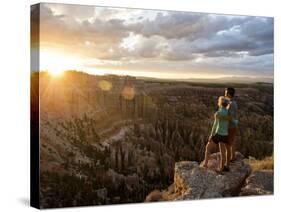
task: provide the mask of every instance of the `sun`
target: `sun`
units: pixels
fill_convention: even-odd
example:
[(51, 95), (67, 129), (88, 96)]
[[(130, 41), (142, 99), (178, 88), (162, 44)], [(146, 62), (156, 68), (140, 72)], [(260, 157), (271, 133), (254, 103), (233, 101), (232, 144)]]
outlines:
[(40, 69), (42, 70), (46, 70), (53, 76), (57, 77), (61, 76), (64, 72), (65, 70), (76, 69), (80, 63), (80, 59), (79, 58), (72, 55), (65, 54), (65, 53), (49, 49), (45, 49), (40, 52)]
[(59, 69), (52, 69), (50, 70), (46, 70), (53, 76), (58, 77), (62, 75), (64, 71)]

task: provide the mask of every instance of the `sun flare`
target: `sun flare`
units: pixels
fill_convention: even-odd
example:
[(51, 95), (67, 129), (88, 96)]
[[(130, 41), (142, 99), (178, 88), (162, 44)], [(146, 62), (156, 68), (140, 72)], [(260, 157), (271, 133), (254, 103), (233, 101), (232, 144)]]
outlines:
[(62, 75), (64, 71), (60, 70), (52, 69), (53, 70), (48, 70), (49, 73), (53, 76), (58, 77)]
[(40, 54), (40, 69), (43, 70), (47, 70), (51, 75), (56, 76), (60, 76), (62, 75), (64, 71), (72, 69), (77, 69), (79, 65), (80, 61), (80, 59), (76, 56), (67, 55), (67, 54), (53, 50), (45, 49)]

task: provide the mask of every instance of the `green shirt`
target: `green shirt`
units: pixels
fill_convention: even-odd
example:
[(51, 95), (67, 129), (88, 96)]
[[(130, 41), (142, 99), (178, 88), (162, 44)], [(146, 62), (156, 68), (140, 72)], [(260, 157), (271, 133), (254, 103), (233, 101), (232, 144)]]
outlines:
[(222, 107), (220, 107), (218, 111), (217, 111), (219, 116), (223, 118), (222, 119), (218, 119), (216, 118), (213, 124), (212, 130), (211, 132), (211, 136), (218, 134), (223, 136), (227, 136), (228, 134), (229, 121), (226, 119), (228, 115), (228, 110), (226, 108)]

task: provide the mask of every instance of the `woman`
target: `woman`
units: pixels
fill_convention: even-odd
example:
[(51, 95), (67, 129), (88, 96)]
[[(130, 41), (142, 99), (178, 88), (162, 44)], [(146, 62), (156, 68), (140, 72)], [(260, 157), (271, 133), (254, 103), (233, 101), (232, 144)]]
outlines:
[[(227, 151), (226, 150), (226, 145), (228, 141), (228, 134), (229, 120), (228, 109), (229, 101), (226, 97), (222, 96), (220, 96), (218, 100), (218, 106), (219, 108), (214, 117), (216, 117), (215, 118), (212, 129), (211, 134), (209, 137), (208, 144), (207, 142), (205, 153), (205, 158), (203, 163), (203, 167), (207, 168), (208, 167), (208, 163), (210, 156), (210, 151), (218, 144), (220, 145), (219, 146), (221, 157), (220, 163), (219, 172), (224, 171), (229, 171), (229, 162), (226, 158)], [(220, 119), (217, 118), (219, 115)]]

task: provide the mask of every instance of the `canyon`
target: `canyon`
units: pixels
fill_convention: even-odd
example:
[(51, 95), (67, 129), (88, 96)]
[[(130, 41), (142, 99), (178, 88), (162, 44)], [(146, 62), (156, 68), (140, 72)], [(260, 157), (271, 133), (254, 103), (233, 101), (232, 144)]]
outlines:
[[(218, 83), (203, 83), (149, 79), (138, 79), (137, 77), (112, 75), (98, 76), (75, 71), (69, 71), (59, 78), (54, 78), (45, 73), (40, 73), (39, 89), (40, 107), (40, 181), (41, 185), (40, 196), (42, 208), (125, 203), (144, 202), (152, 191), (164, 191), (175, 183), (176, 172), (175, 167), (183, 161), (191, 161), (199, 163), (203, 160), (205, 146), (211, 129), (218, 96), (223, 95), (225, 86), (234, 86), (237, 91), (237, 100), (239, 107), (239, 128), (237, 138), (237, 149), (245, 158), (252, 157), (259, 159), (273, 155), (273, 85), (269, 83), (228, 84)], [(247, 172), (247, 178), (251, 174)]]

